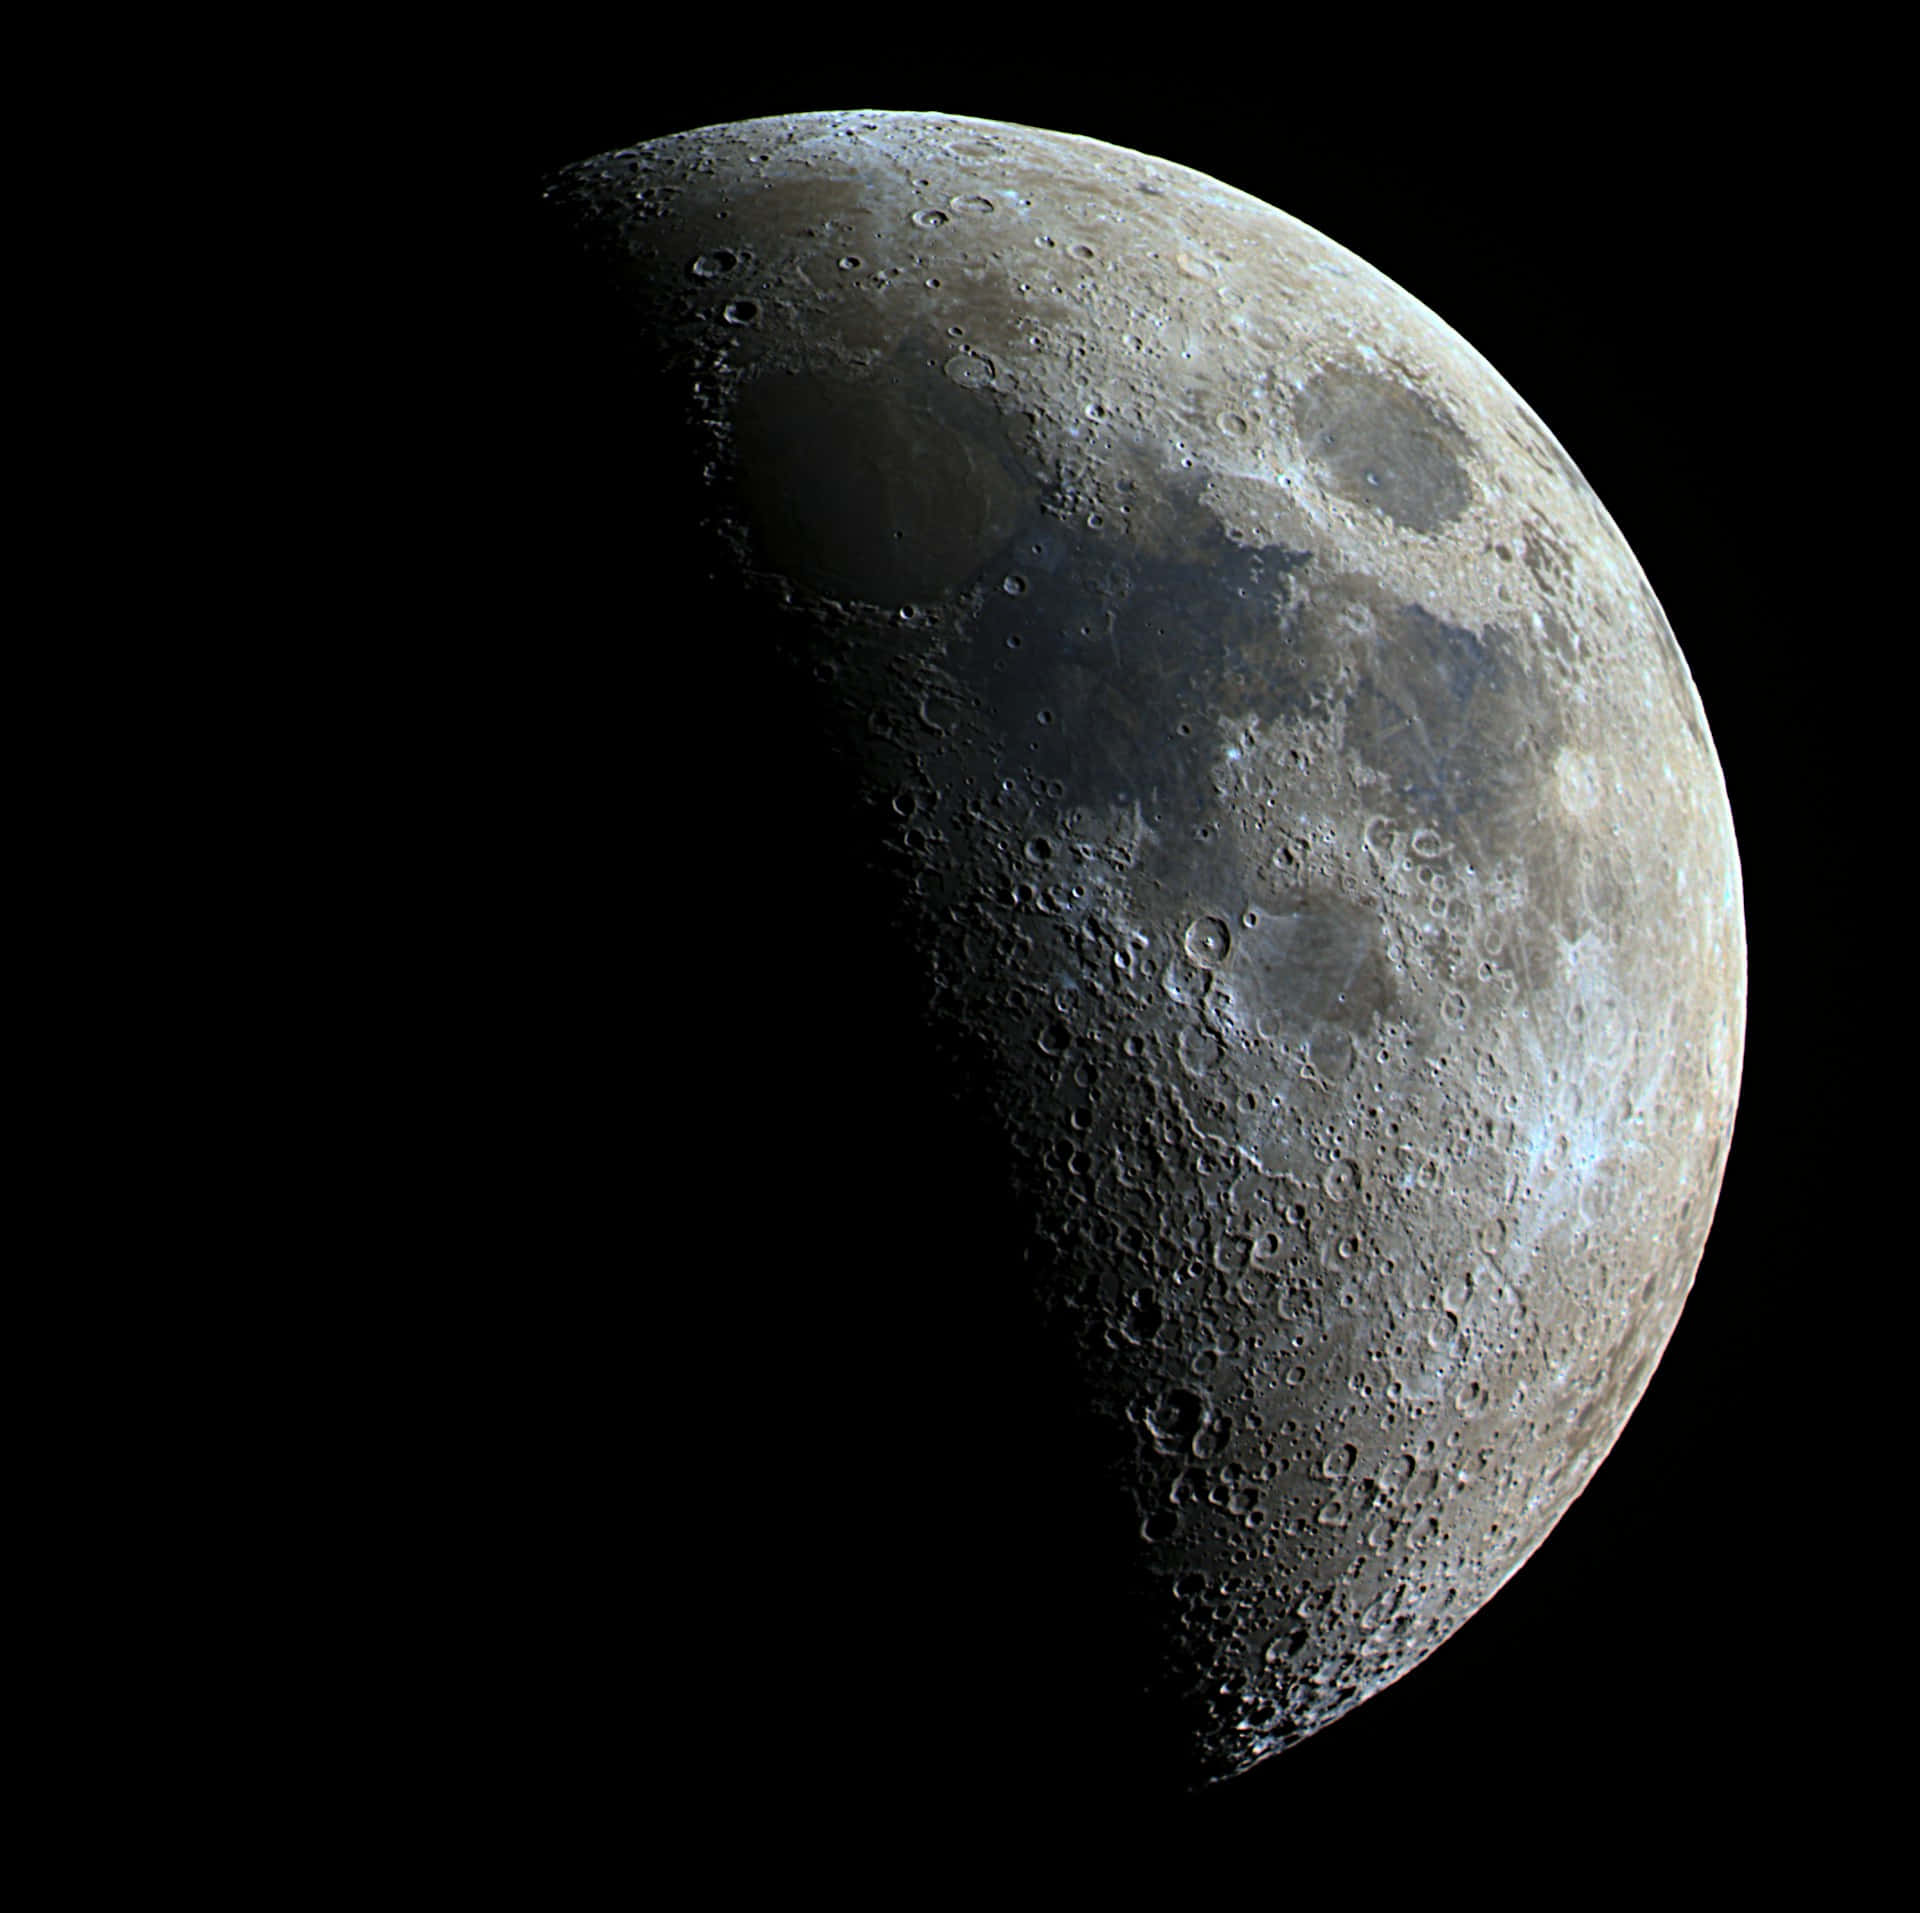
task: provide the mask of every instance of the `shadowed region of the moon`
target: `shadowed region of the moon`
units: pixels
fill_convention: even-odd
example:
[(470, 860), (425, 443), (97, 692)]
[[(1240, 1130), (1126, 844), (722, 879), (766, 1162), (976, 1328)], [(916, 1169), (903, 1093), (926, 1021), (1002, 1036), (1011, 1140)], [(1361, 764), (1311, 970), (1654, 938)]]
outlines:
[(982, 430), (978, 408), (939, 382), (892, 377), (868, 384), (798, 373), (761, 380), (742, 394), (735, 425), (734, 464), (743, 515), (754, 531), (754, 560), (827, 596), (853, 594), (899, 604), (945, 594), (967, 584), (983, 553), (1006, 545), (1021, 497), (1010, 454)]
[[(555, 517), (602, 575), (675, 579), (714, 687), (697, 746), (654, 747), (685, 714), (637, 711), (631, 747), (666, 844), (641, 847), (650, 896), (671, 898), (687, 1008), (708, 1050), (712, 1146), (740, 1152), (741, 1216), (679, 1278), (713, 1285), (716, 1417), (751, 1413), (768, 1432), (755, 1478), (731, 1487), (764, 1567), (713, 1592), (751, 1640), (755, 1614), (778, 1615), (780, 1681), (802, 1711), (1004, 1722), (1005, 1784), (1041, 1785), (1049, 1762), (1089, 1763), (1143, 1788), (1232, 1772), (1299, 1741), (1418, 1663), (1520, 1565), (1587, 1480), (1645, 1386), (1692, 1280), (1726, 1158), (1745, 1016), (1739, 877), (1723, 789), (1684, 662), (1620, 534), (1518, 396), (1433, 316), (1317, 234), (1194, 173), (1096, 142), (937, 114), (812, 114), (705, 129), (581, 163), (556, 179), (551, 431), (573, 482)], [(657, 644), (639, 589), (628, 622), (595, 605), (593, 645)], [(634, 458), (668, 481), (634, 510)]]

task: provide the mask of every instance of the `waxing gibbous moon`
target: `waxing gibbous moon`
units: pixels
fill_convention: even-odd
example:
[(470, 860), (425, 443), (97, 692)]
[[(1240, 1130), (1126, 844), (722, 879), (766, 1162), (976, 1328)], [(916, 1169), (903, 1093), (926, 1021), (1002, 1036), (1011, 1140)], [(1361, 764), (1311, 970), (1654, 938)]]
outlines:
[[(1020, 1218), (1020, 1259), (969, 1275), (974, 1308), (1025, 1308), (1089, 1428), (1115, 1553), (1138, 1590), (1141, 1682), (1168, 1696), (1186, 1770), (1224, 1776), (1299, 1742), (1416, 1665), (1521, 1566), (1586, 1484), (1644, 1391), (1692, 1283), (1722, 1182), (1741, 1071), (1746, 969), (1739, 866), (1724, 784), (1698, 694), (1647, 578), (1580, 472), (1529, 407), (1465, 341), (1377, 270), (1284, 213), (1178, 164), (1080, 137), (944, 113), (796, 113), (686, 132), (566, 168), (547, 195), (608, 303), (591, 336), (675, 499), (671, 541), (637, 515), (635, 567), (680, 566), (695, 584), (718, 699), (752, 704), (778, 753), (765, 801), (767, 868), (846, 851), (869, 877), (873, 916), (792, 931), (903, 991), (941, 1073), (928, 1098), (964, 1101), (1004, 1149), (993, 1195)], [(903, 1293), (940, 1227), (896, 1249)]]

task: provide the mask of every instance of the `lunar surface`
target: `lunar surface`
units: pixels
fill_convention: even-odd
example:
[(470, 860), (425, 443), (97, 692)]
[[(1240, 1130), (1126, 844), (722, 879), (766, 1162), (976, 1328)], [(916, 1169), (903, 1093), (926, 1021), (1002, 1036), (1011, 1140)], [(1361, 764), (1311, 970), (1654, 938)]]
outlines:
[[(916, 1674), (979, 1623), (1032, 1645), (1019, 1678), (1129, 1696), (1191, 1777), (1227, 1776), (1316, 1732), (1429, 1655), (1527, 1559), (1591, 1477), (1645, 1389), (1689, 1291), (1722, 1182), (1743, 1054), (1745, 959), (1739, 861), (1701, 700), (1650, 585), (1603, 507), (1544, 424), (1471, 347), (1381, 273), (1286, 214), (1182, 166), (1083, 138), (949, 115), (861, 110), (711, 126), (584, 161), (548, 183), (583, 318), (558, 330), (605, 401), (602, 497), (581, 536), (615, 572), (683, 577), (714, 707), (713, 783), (754, 779), (745, 850), (661, 928), (692, 967), (732, 920), (779, 920), (781, 986), (701, 1013), (798, 1079), (739, 1119), (741, 1250), (706, 1276), (765, 1326), (861, 1297), (897, 1325), (885, 1354), (823, 1387), (826, 1434), (790, 1462), (841, 1509), (882, 1478), (912, 1579)], [(768, 1573), (789, 1588), (837, 1573), (826, 1515), (770, 1547)], [(627, 454), (672, 493), (626, 516), (617, 481)], [(807, 1147), (809, 1095), (836, 1136), (780, 1182), (785, 1150)], [(660, 650), (681, 640), (638, 613), (607, 640)], [(635, 713), (636, 754), (673, 713)], [(946, 1681), (951, 1709), (990, 1657)], [(831, 1175), (835, 1204), (791, 1207)]]

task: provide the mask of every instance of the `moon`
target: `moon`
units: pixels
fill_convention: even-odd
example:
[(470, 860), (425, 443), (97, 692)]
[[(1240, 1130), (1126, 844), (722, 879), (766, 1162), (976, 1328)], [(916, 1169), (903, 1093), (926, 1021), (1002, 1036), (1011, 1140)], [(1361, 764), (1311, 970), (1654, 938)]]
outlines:
[[(1287, 214), (1175, 163), (1082, 137), (945, 113), (790, 114), (699, 129), (583, 161), (552, 181), (548, 203), (572, 250), (555, 292), (609, 442), (673, 481), (638, 538), (608, 483), (581, 504), (581, 539), (692, 582), (719, 710), (710, 784), (731, 790), (734, 882), (685, 897), (669, 930), (691, 966), (750, 918), (778, 985), (731, 980), (707, 1009), (736, 1076), (778, 1058), (777, 1133), (737, 1144), (768, 1246), (732, 1279), (762, 1313), (796, 1286), (807, 1295), (786, 1419), (813, 1395), (827, 1501), (860, 1506), (861, 1586), (894, 1558), (965, 1679), (1027, 1696), (1061, 1758), (1159, 1765), (1182, 1782), (1224, 1778), (1296, 1745), (1417, 1666), (1520, 1568), (1593, 1475), (1646, 1387), (1692, 1284), (1722, 1182), (1741, 1074), (1746, 972), (1740, 869), (1723, 779), (1697, 691), (1644, 572), (1565, 450), (1492, 366), (1388, 278)], [(848, 1255), (820, 1247), (838, 1205), (868, 1219)], [(811, 1520), (789, 1517), (787, 1558), (818, 1558)], [(709, 829), (705, 781), (686, 795), (684, 830)], [(973, 1625), (995, 1651), (951, 1647)]]

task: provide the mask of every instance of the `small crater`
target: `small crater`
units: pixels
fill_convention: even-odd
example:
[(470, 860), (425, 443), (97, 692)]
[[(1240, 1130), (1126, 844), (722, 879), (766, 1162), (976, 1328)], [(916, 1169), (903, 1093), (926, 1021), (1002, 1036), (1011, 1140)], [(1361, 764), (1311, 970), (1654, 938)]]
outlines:
[(1213, 916), (1204, 916), (1194, 920), (1187, 928), (1184, 940), (1186, 952), (1192, 961), (1204, 968), (1215, 968), (1225, 962), (1231, 950), (1231, 935), (1225, 919)]
[(1218, 1066), (1223, 1054), (1222, 1044), (1210, 1031), (1188, 1027), (1181, 1031), (1178, 1041), (1178, 1052), (1181, 1065), (1188, 1075), (1198, 1080), (1210, 1076)]
[(1191, 1389), (1175, 1388), (1160, 1397), (1146, 1412), (1144, 1419), (1149, 1433), (1158, 1444), (1170, 1449), (1184, 1448), (1200, 1431), (1208, 1416), (1208, 1407), (1205, 1397)]
[(1344, 1159), (1336, 1159), (1325, 1172), (1322, 1178), (1323, 1191), (1331, 1201), (1349, 1202), (1359, 1193), (1360, 1179), (1358, 1169), (1353, 1163)]
[(1323, 1459), (1322, 1474), (1330, 1479), (1344, 1479), (1350, 1475), (1359, 1458), (1355, 1444), (1346, 1443), (1329, 1452)]
[(1585, 816), (1599, 804), (1602, 792), (1599, 773), (1592, 759), (1583, 753), (1562, 749), (1555, 758), (1555, 779), (1562, 804), (1574, 816)]
[(947, 378), (957, 385), (967, 389), (981, 389), (992, 385), (996, 375), (996, 368), (990, 359), (971, 353), (961, 353), (953, 356), (945, 364), (944, 371)]

